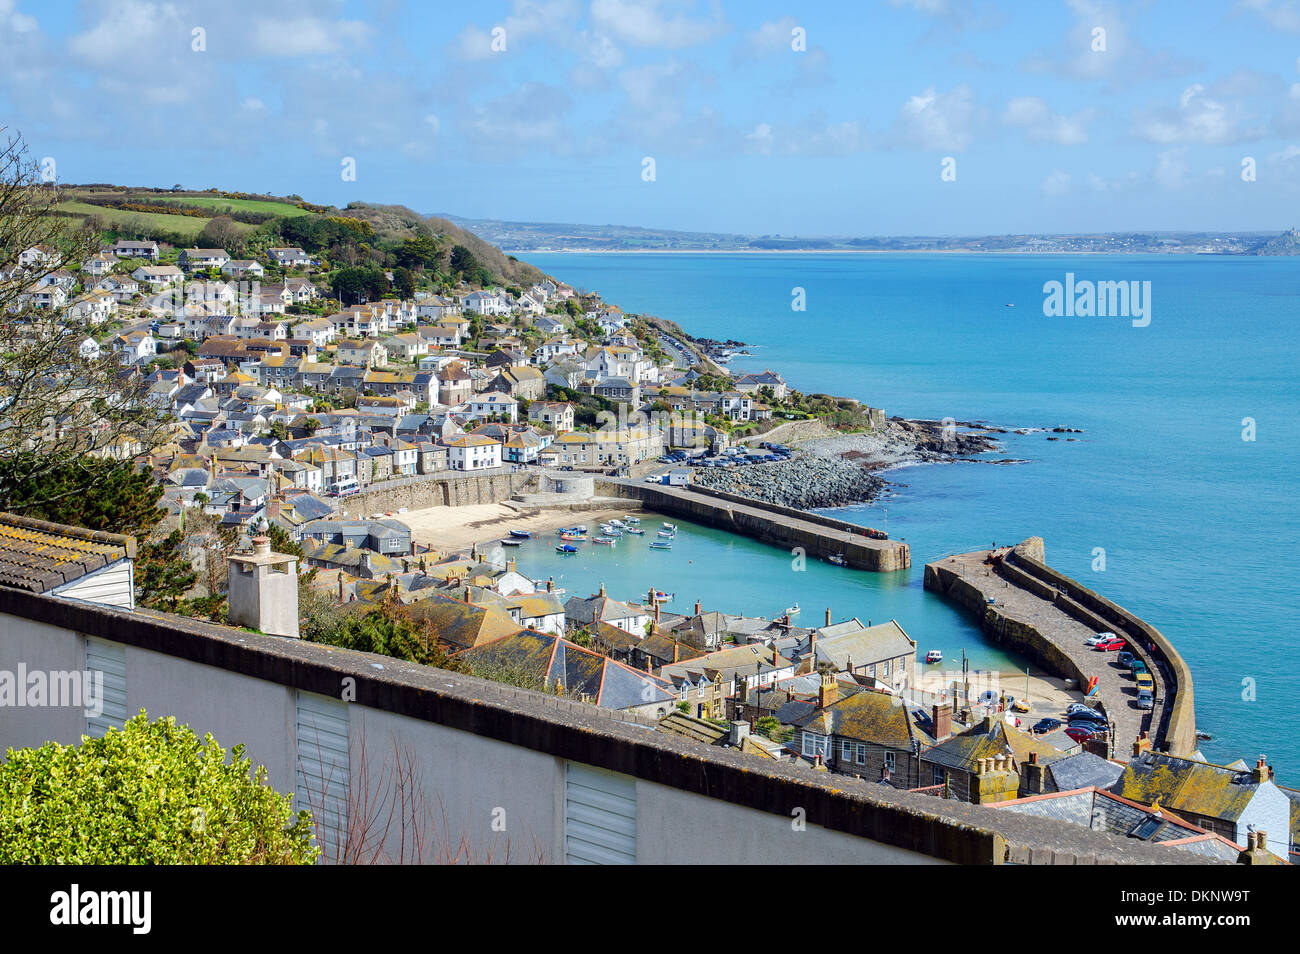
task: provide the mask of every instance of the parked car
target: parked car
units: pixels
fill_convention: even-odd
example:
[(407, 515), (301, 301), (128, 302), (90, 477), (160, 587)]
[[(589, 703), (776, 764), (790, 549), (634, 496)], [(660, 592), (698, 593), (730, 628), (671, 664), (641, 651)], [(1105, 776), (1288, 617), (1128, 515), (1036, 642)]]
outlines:
[(1154, 682), (1153, 678), (1149, 672), (1144, 672), (1136, 675), (1136, 681), (1139, 691), (1143, 690), (1154, 691)]
[(1124, 639), (1118, 637), (1114, 637), (1110, 639), (1095, 644), (1094, 649), (1101, 652), (1110, 652), (1124, 649), (1127, 644)]
[(1072, 727), (1085, 728), (1095, 732), (1104, 732), (1109, 730), (1109, 726), (1104, 722), (1091, 719), (1071, 719), (1068, 726)]
[(1134, 659), (1134, 660), (1130, 667), (1131, 671), (1135, 675), (1142, 673), (1148, 672), (1148, 668), (1144, 662), (1140, 659)]
[(1097, 733), (1087, 728), (1073, 725), (1065, 729), (1065, 734), (1075, 741), (1081, 743), (1093, 738)]
[(1029, 704), (1019, 699), (1012, 699), (1009, 703), (1009, 708), (1016, 712), (1027, 713), (1031, 710)]
[(1136, 702), (1137, 708), (1145, 710), (1150, 710), (1154, 708), (1154, 695), (1152, 691), (1148, 689), (1139, 689)]
[(1067, 717), (1072, 717), (1078, 715), (1082, 715), (1095, 718), (1100, 721), (1105, 721), (1104, 715), (1098, 710), (1081, 703), (1071, 703), (1066, 710)]
[(1118, 637), (1112, 632), (1107, 631), (1096, 634), (1085, 641), (1085, 645), (1092, 647), (1104, 641)]
[(1032, 727), (1034, 733), (1042, 734), (1050, 732), (1062, 727), (1063, 723), (1058, 719), (1048, 717), (1040, 720)]
[(1118, 659), (1120, 665), (1131, 669), (1132, 663), (1135, 658), (1131, 651), (1125, 650), (1120, 653)]

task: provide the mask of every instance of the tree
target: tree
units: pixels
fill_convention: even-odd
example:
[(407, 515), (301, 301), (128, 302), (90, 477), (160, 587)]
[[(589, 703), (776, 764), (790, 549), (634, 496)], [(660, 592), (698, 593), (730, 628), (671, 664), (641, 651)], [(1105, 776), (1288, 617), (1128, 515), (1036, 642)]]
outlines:
[(235, 223), (233, 219), (225, 215), (213, 217), (199, 234), (197, 240), (198, 247), (224, 249), (232, 252), (240, 250), (243, 246), (242, 232)]
[(393, 288), (402, 299), (409, 299), (414, 297), (415, 289), (415, 278), (413, 273), (409, 268), (398, 266), (393, 272)]
[[(66, 308), (37, 309), (27, 298), (27, 288), (56, 270), (90, 258), (99, 248), (99, 235), (75, 225), (76, 219), (53, 214), (53, 191), (40, 182), (40, 173), (18, 135), (0, 142), (0, 276), (0, 372), (0, 502), (12, 496), (17, 484), (28, 488), (28, 501), (66, 491), (42, 491), (42, 477), (66, 466), (89, 468), (92, 462), (127, 448), (133, 453), (147, 453), (171, 438), (173, 423), (152, 409), (145, 399), (147, 389), (140, 377), (127, 377), (109, 348), (99, 358), (83, 359), (78, 351), (82, 342), (99, 331)], [(46, 260), (24, 271), (17, 267), (20, 254), (35, 245), (53, 249)]]
[(343, 305), (356, 304), (381, 298), (388, 290), (388, 282), (382, 270), (367, 266), (340, 268), (332, 274), (330, 280), (333, 294)]
[(0, 864), (313, 864), (318, 858), (310, 812), (292, 810), (292, 796), (279, 794), (268, 784), (265, 766), (253, 767), (241, 744), (226, 752), (209, 733), (200, 740), (192, 730), (170, 718), (150, 722), (143, 710), (120, 730), (112, 728), (101, 738), (65, 746), (53, 741), (35, 749), (10, 749), (0, 769)]
[(144, 606), (173, 612), (181, 608), (186, 593), (194, 587), (198, 577), (189, 558), (183, 554), (184, 535), (177, 528), (158, 540), (147, 540), (138, 546), (135, 570), (138, 601)]
[(481, 267), (480, 263), (469, 249), (459, 244), (453, 247), (450, 258), (450, 266), (452, 270), (463, 278), (477, 273)]
[(158, 506), (164, 490), (148, 471), (129, 464), (105, 459), (94, 459), (76, 464), (64, 463), (35, 478), (26, 477), (9, 485), (8, 493), (0, 498), (0, 509), (43, 520), (95, 530), (141, 537), (147, 536), (167, 513)]

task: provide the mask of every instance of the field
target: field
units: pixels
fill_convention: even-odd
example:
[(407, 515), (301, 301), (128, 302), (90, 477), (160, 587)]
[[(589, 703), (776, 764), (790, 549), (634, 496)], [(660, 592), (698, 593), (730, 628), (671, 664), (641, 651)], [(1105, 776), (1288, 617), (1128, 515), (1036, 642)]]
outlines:
[(162, 194), (148, 194), (138, 197), (152, 202), (173, 203), (214, 208), (214, 212), (219, 213), (228, 209), (266, 213), (277, 216), (288, 217), (315, 214), (292, 204), (265, 200), (233, 199), (216, 196), (174, 196)]
[[(58, 203), (57, 210), (81, 216), (97, 215), (106, 223), (115, 224), (138, 221), (142, 221), (154, 227), (192, 237), (197, 236), (209, 222), (209, 218), (180, 215), (168, 215), (160, 213), (149, 213), (107, 208), (73, 200), (63, 200)], [(234, 223), (234, 227), (241, 232), (252, 231), (256, 226), (243, 223)]]

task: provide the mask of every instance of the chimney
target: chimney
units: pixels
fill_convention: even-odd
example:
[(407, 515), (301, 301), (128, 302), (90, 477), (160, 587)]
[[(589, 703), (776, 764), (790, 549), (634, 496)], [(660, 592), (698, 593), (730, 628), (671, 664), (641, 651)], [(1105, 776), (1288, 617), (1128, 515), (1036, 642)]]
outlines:
[(508, 572), (516, 572), (517, 563), (513, 558), (507, 561), (506, 568)]
[(834, 672), (830, 670), (823, 672), (819, 689), (818, 702), (819, 709), (832, 705), (838, 701), (838, 685)]
[(695, 608), (694, 615), (698, 616), (702, 615), (702, 605), (701, 601), (697, 600), (695, 604)]
[(748, 723), (744, 721), (732, 721), (730, 724), (729, 739), (729, 744), (733, 746), (739, 746), (744, 738), (749, 737), (750, 728)]
[(1270, 776), (1265, 756), (1261, 754), (1258, 759), (1253, 772), (1253, 779), (1256, 784), (1262, 784), (1268, 781)]
[(680, 661), (680, 644), (675, 638), (673, 641), (673, 663), (676, 663)]
[(832, 623), (831, 609), (828, 606), (825, 610), (825, 621), (824, 625), (828, 627), (833, 624)]
[(657, 627), (661, 617), (661, 604), (657, 600), (654, 604), (654, 621)]
[(1044, 767), (1038, 760), (1037, 752), (1030, 752), (1028, 763), (1024, 763), (1024, 790), (1026, 795), (1037, 795), (1045, 792), (1045, 784)]
[(340, 602), (344, 602), (345, 590), (344, 574), (342, 570), (339, 570), (337, 576), (338, 598)]
[(427, 567), (425, 555), (421, 555), (419, 563), (420, 573), (427, 573)]
[(1133, 744), (1132, 754), (1134, 758), (1138, 757), (1145, 751), (1151, 749), (1151, 743), (1147, 731), (1143, 731)]
[(290, 555), (272, 552), (268, 536), (254, 537), (252, 554), (232, 554), (228, 559), (228, 582), (229, 622), (233, 625), (254, 629), (266, 634), (299, 638), (297, 559)]
[(554, 591), (554, 581), (552, 577), (548, 577), (546, 584), (546, 591), (549, 593)]
[(931, 722), (931, 727), (933, 731), (933, 736), (938, 743), (945, 740), (951, 735), (952, 717), (952, 708), (949, 704), (939, 705), (932, 705)]
[(606, 595), (606, 591), (605, 586), (602, 581), (599, 586), (599, 591), (598, 596), (603, 599)]

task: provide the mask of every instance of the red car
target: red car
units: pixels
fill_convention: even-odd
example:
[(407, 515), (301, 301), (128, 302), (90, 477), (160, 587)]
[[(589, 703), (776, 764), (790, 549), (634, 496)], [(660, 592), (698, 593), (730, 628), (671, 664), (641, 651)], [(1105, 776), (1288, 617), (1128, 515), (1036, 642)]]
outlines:
[(1121, 650), (1125, 648), (1127, 644), (1121, 637), (1113, 637), (1096, 644), (1094, 648), (1098, 651), (1105, 652)]
[(1065, 734), (1076, 742), (1081, 743), (1090, 739), (1097, 735), (1092, 730), (1079, 726), (1070, 726), (1065, 729)]

